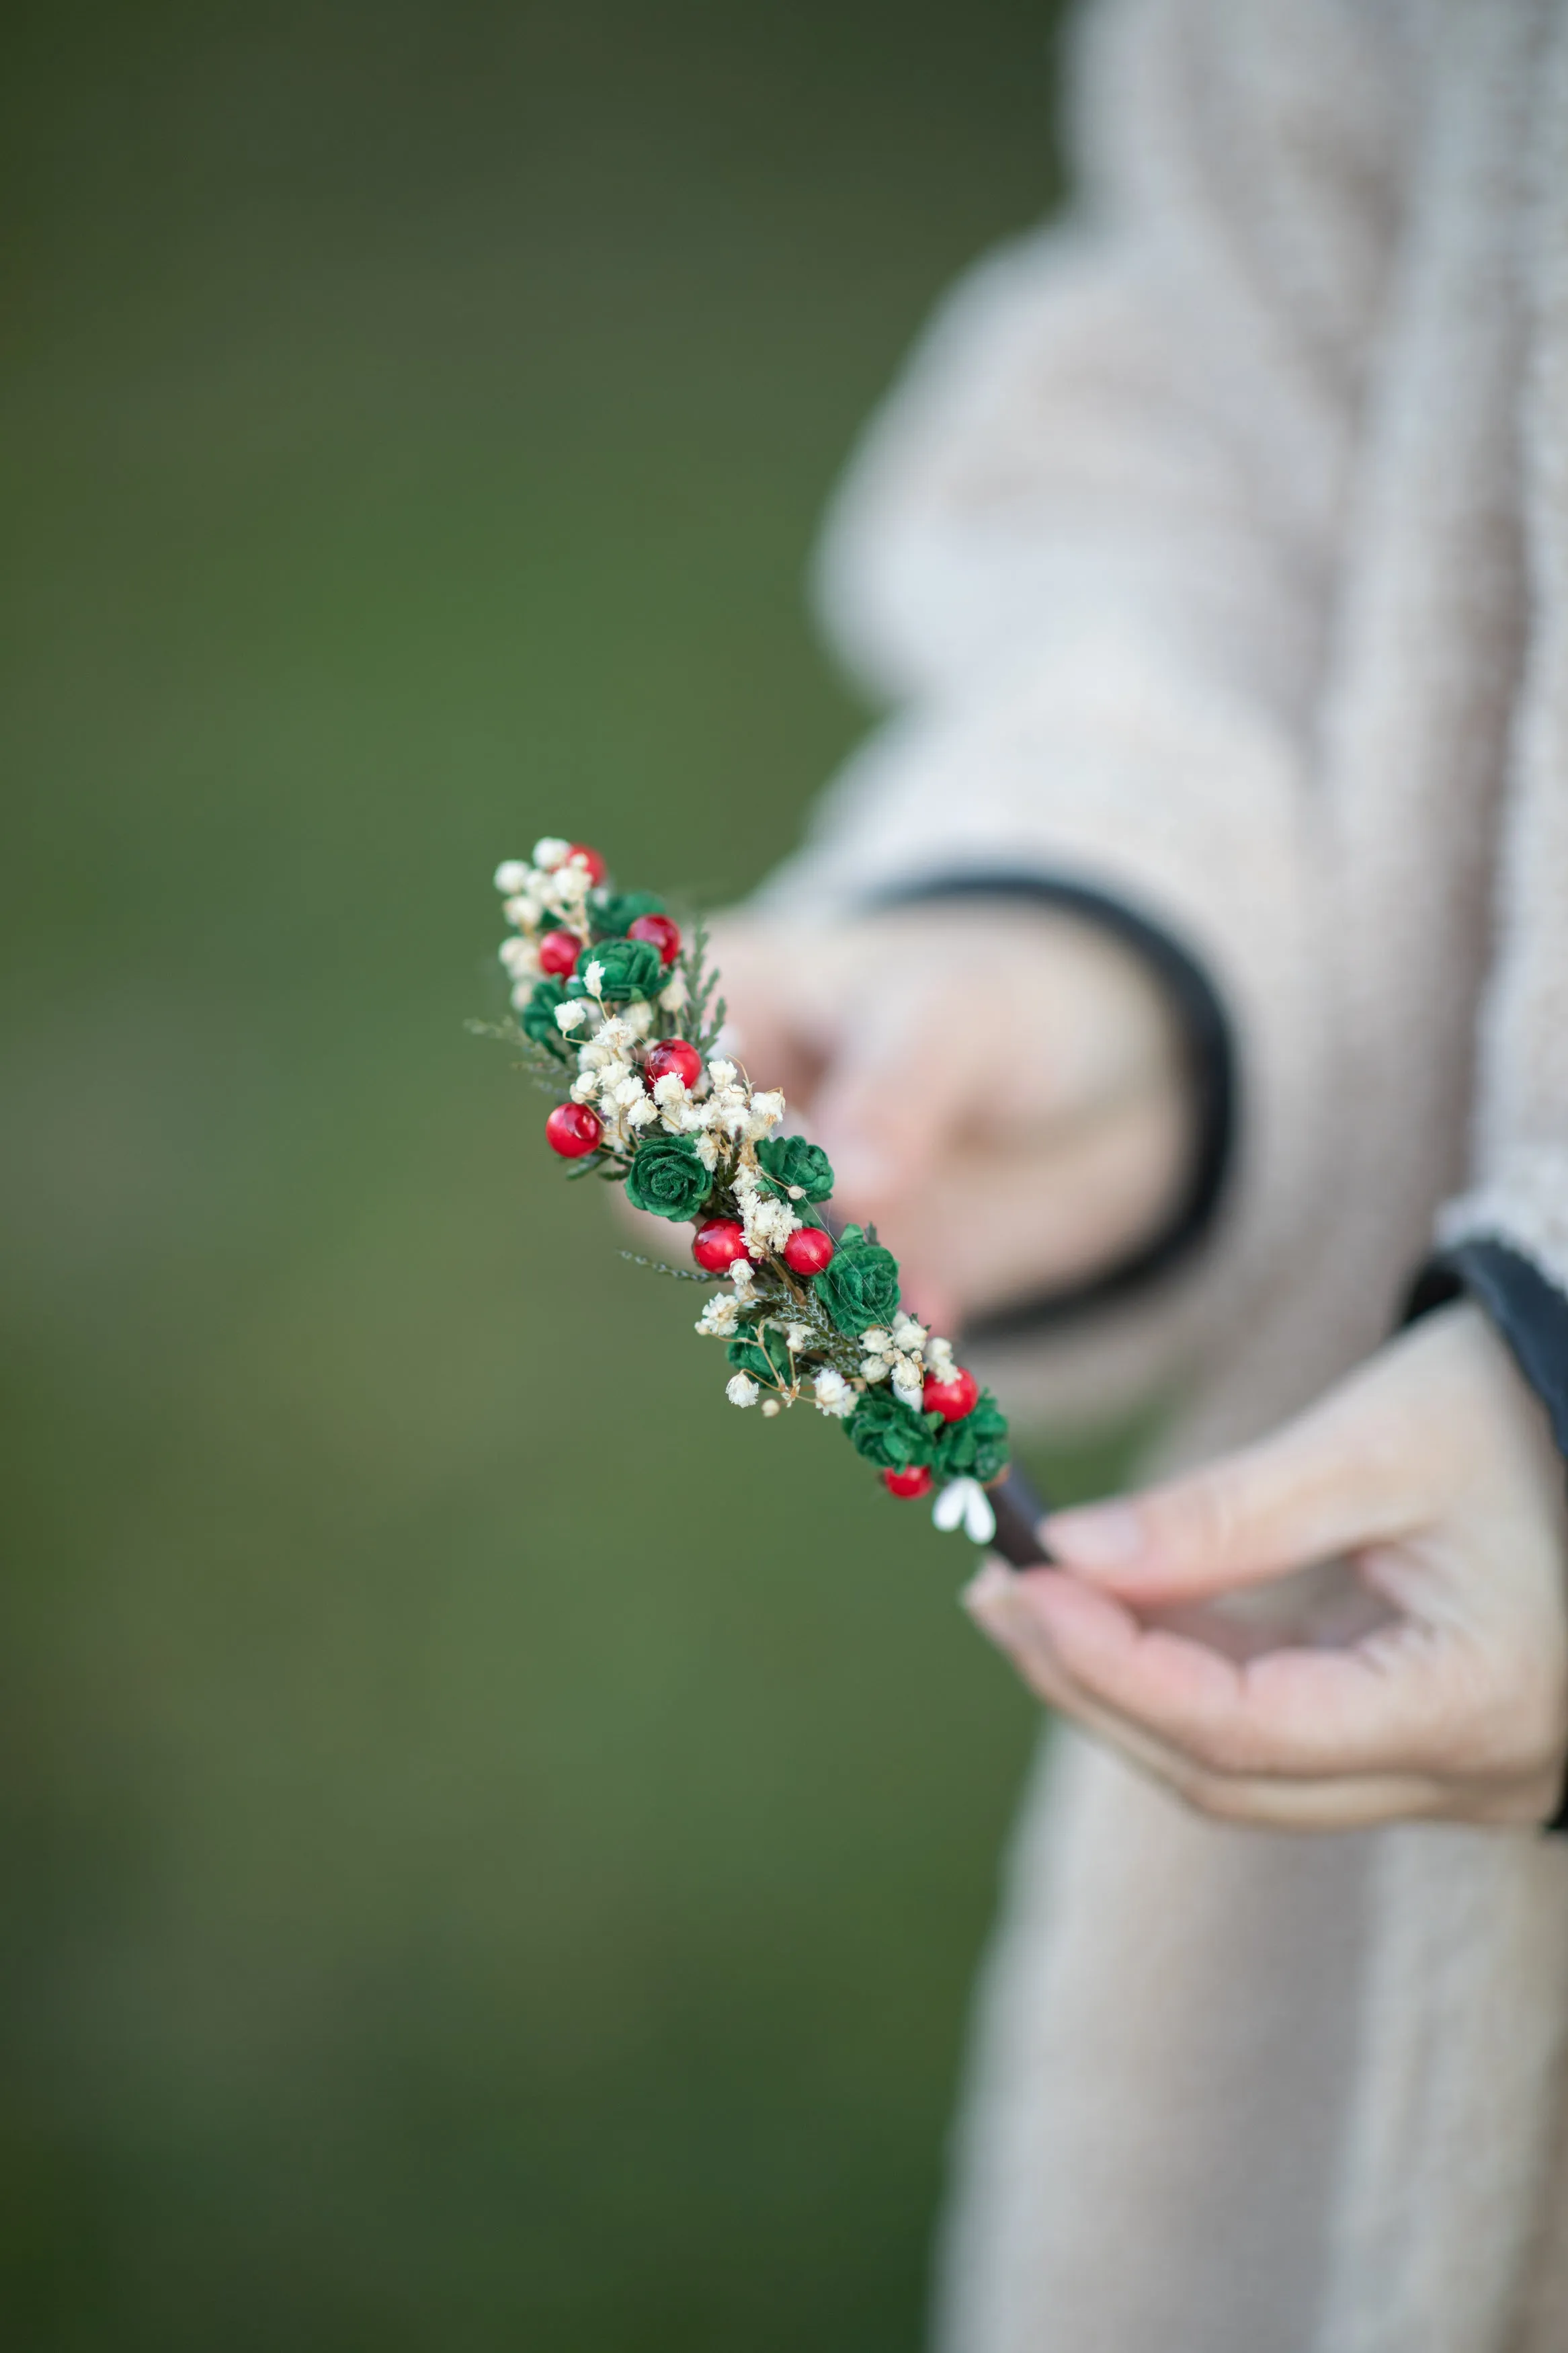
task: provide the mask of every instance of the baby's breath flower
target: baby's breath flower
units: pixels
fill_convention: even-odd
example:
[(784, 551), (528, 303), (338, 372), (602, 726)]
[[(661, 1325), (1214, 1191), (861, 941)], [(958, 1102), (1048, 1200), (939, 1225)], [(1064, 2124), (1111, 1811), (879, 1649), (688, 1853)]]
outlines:
[(587, 1008), (582, 1000), (567, 1000), (556, 1007), (554, 1016), (557, 1025), (563, 1033), (568, 1033), (576, 1029), (586, 1016)]
[(507, 860), (499, 864), (494, 873), (494, 885), (505, 896), (509, 896), (526, 888), (531, 878), (531, 868), (521, 860)]
[(830, 1367), (825, 1367), (816, 1375), (813, 1385), (816, 1403), (820, 1410), (831, 1417), (843, 1419), (852, 1411), (856, 1403), (856, 1393), (841, 1374)]
[(501, 944), (498, 952), (499, 959), (515, 979), (537, 972), (539, 965), (538, 949), (532, 942), (510, 934)]
[(781, 1410), (781, 1403), (777, 1398), (770, 1398), (763, 1401), (761, 1411), (763, 1418), (774, 1418)]
[(726, 1395), (730, 1402), (739, 1408), (745, 1409), (756, 1404), (760, 1394), (759, 1385), (743, 1374), (735, 1374), (726, 1384)]
[(924, 1351), (924, 1362), (929, 1372), (940, 1382), (948, 1382), (955, 1377), (956, 1367), (951, 1342), (944, 1337), (933, 1336), (927, 1341)]
[(702, 1132), (695, 1139), (695, 1146), (700, 1161), (710, 1174), (716, 1170), (719, 1155), (717, 1145), (710, 1134)]
[(678, 1071), (668, 1071), (655, 1082), (652, 1091), (653, 1101), (662, 1109), (678, 1109), (685, 1105), (689, 1099), (686, 1084)]
[(561, 866), (567, 857), (571, 845), (563, 838), (543, 837), (534, 844), (532, 854), (533, 865), (549, 873)]
[(687, 985), (683, 975), (677, 970), (660, 993), (658, 1002), (664, 1010), (673, 1013), (682, 1010), (688, 1002)]
[(860, 1368), (862, 1377), (873, 1384), (888, 1377), (890, 1368), (888, 1360), (880, 1356), (869, 1356), (864, 1359)]
[(747, 1258), (739, 1258), (732, 1261), (729, 1272), (729, 1277), (737, 1294), (743, 1298), (754, 1285), (754, 1269)]
[(598, 1071), (592, 1070), (580, 1072), (572, 1083), (570, 1092), (573, 1100), (581, 1103), (588, 1102), (597, 1093), (600, 1082)]
[(726, 1058), (717, 1058), (708, 1061), (708, 1073), (714, 1089), (729, 1089), (734, 1085), (737, 1078), (737, 1066)]
[(715, 1294), (708, 1300), (695, 1327), (698, 1332), (709, 1335), (728, 1337), (735, 1332), (738, 1321), (738, 1303), (732, 1295), (721, 1293)]
[(903, 1314), (894, 1324), (892, 1334), (895, 1345), (905, 1354), (919, 1356), (928, 1335), (928, 1329), (915, 1318)]
[(626, 1125), (636, 1132), (659, 1117), (657, 1109), (646, 1093), (639, 1093), (637, 1102), (626, 1106), (625, 1113)]
[(871, 1326), (860, 1335), (859, 1345), (870, 1354), (879, 1356), (890, 1355), (894, 1346), (889, 1333), (881, 1326)]
[(647, 1099), (640, 1074), (632, 1070), (625, 1070), (624, 1075), (620, 1074), (625, 1066), (616, 1065), (614, 1075), (607, 1072), (602, 1092), (619, 1107), (629, 1112), (637, 1104), (647, 1103)]
[(531, 929), (536, 926), (543, 911), (540, 897), (527, 892), (510, 897), (504, 902), (502, 911), (509, 921), (522, 929)]
[(630, 1030), (639, 1039), (646, 1036), (653, 1022), (655, 1009), (647, 1001), (638, 1000), (626, 1005), (623, 1009), (622, 1018)]
[(596, 959), (590, 962), (584, 976), (584, 985), (588, 994), (597, 1000), (601, 996), (605, 974), (604, 965)]
[(514, 1008), (520, 1011), (524, 1010), (531, 1001), (535, 984), (531, 979), (522, 978), (516, 983), (510, 992), (510, 1001)]
[(784, 1335), (787, 1347), (794, 1353), (802, 1352), (812, 1345), (814, 1335), (808, 1326), (796, 1323), (791, 1323), (785, 1328)]
[(747, 1141), (755, 1142), (765, 1136), (783, 1116), (785, 1106), (784, 1093), (775, 1090), (754, 1094), (752, 1098), (749, 1112), (742, 1126)]

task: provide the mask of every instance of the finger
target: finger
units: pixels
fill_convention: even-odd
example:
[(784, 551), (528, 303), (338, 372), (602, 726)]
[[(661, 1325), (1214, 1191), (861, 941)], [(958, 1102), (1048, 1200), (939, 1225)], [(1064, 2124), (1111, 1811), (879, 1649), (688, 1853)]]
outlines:
[(1026, 1599), (1068, 1674), (1097, 1703), (1110, 1706), (1205, 1769), (1228, 1773), (1307, 1777), (1412, 1770), (1442, 1774), (1447, 1757), (1465, 1750), (1491, 1705), (1485, 1665), (1455, 1634), (1403, 1621), (1377, 1630), (1346, 1651), (1282, 1649), (1237, 1662), (1199, 1642), (1160, 1628), (1144, 1628), (1119, 1600), (1058, 1571), (1037, 1571), (1021, 1579)]
[[(1433, 1777), (1422, 1774), (1332, 1775), (1311, 1778), (1278, 1778), (1228, 1773), (1204, 1766), (1089, 1694), (1070, 1673), (1027, 1612), (1012, 1598), (1026, 1580), (993, 1564), (963, 1596), (971, 1616), (1009, 1658), (1037, 1695), (1117, 1751), (1134, 1767), (1168, 1788), (1191, 1809), (1216, 1820), (1282, 1829), (1319, 1830), (1455, 1813), (1459, 1801)], [(1512, 1818), (1531, 1819), (1516, 1807)]]
[(1291, 1570), (1408, 1531), (1416, 1517), (1409, 1448), (1352, 1409), (1349, 1394), (1342, 1394), (1258, 1444), (1134, 1497), (1054, 1514), (1047, 1525), (1051, 1552), (1072, 1568), (1137, 1601), (1195, 1597), (1271, 1579)]
[(868, 1208), (920, 1186), (945, 1139), (983, 1089), (985, 1073), (952, 1019), (945, 999), (930, 987), (913, 986), (868, 990), (854, 1023), (847, 1028), (825, 1072), (814, 1108), (813, 1126), (835, 1167), (838, 1190), (853, 1203)]

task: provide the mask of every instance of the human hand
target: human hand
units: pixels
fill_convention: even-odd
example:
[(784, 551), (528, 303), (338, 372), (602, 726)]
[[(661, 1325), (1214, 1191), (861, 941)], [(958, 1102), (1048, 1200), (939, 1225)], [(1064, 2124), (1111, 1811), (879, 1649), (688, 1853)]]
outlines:
[[(1317, 1830), (1418, 1817), (1490, 1824), (1541, 1822), (1556, 1809), (1568, 1750), (1568, 1531), (1563, 1465), (1541, 1407), (1480, 1311), (1466, 1303), (1428, 1317), (1380, 1351), (1297, 1420), (1256, 1446), (1130, 1500), (1054, 1515), (1042, 1532), (1060, 1567), (1015, 1576), (990, 1563), (966, 1596), (972, 1613), (1039, 1694), (1101, 1736), (1205, 1814), (1236, 1822)], [(1150, 1619), (1152, 1612), (1247, 1588), (1334, 1556), (1348, 1556), (1382, 1621), (1341, 1647), (1277, 1647), (1243, 1660)]]
[(744, 913), (720, 922), (713, 934), (735, 1050), (759, 1082), (781, 1086), (836, 1167), (836, 1207), (878, 1228), (901, 1261), (910, 1295), (942, 1330), (1015, 1300), (1090, 1277), (1136, 1248), (1169, 1215), (1191, 1157), (1193, 1113), (1178, 1028), (1158, 981), (1133, 950), (1093, 923), (1057, 910), (968, 903), (910, 906), (811, 933)]

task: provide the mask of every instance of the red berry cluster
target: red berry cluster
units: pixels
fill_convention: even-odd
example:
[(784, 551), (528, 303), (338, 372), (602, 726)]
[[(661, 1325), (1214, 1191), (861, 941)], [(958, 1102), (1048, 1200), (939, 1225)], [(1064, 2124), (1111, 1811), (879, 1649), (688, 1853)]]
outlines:
[[(923, 1385), (922, 1404), (925, 1410), (938, 1412), (945, 1421), (957, 1421), (966, 1417), (978, 1402), (981, 1388), (971, 1372), (960, 1366), (951, 1380), (943, 1382), (928, 1376)], [(900, 1498), (917, 1499), (928, 1493), (933, 1482), (930, 1467), (921, 1465), (900, 1470), (888, 1469), (881, 1473), (883, 1482), (889, 1493)]]

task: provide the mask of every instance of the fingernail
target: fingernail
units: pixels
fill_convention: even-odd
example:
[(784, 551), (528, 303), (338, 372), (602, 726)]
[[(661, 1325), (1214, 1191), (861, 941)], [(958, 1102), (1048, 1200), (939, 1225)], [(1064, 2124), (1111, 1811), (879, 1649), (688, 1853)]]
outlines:
[(1044, 1524), (1043, 1534), (1049, 1547), (1070, 1566), (1090, 1569), (1125, 1565), (1143, 1549), (1142, 1531), (1137, 1513), (1131, 1507), (1120, 1504), (1070, 1510), (1050, 1515)]
[(1011, 1573), (994, 1559), (987, 1559), (979, 1570), (960, 1591), (959, 1599), (962, 1606), (972, 1613), (984, 1612), (1005, 1599), (1012, 1583)]

